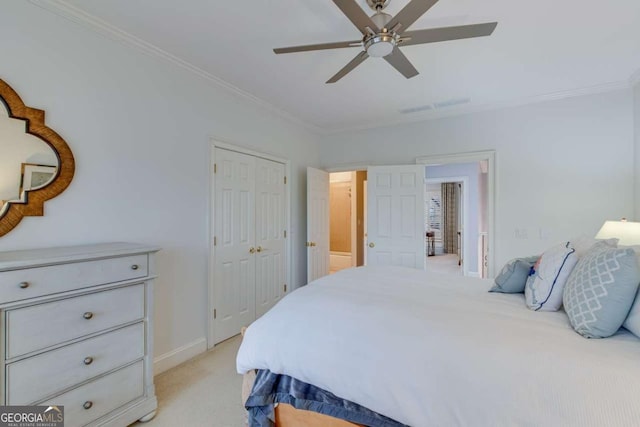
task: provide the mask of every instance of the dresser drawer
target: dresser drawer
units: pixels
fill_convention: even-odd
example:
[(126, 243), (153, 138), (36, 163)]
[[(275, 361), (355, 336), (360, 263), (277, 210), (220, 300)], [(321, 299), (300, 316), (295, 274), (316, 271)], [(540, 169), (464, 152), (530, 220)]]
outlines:
[(64, 405), (65, 427), (71, 427), (82, 426), (101, 417), (118, 408), (143, 396), (144, 392), (143, 369), (143, 361), (132, 365), (79, 387), (49, 400), (39, 403), (41, 405)]
[(31, 404), (46, 397), (102, 374), (142, 358), (144, 354), (144, 322), (136, 324), (45, 353), (17, 362), (12, 363), (7, 366), (7, 405), (24, 405)]
[(5, 303), (88, 287), (145, 277), (148, 275), (148, 255), (143, 254), (77, 263), (64, 264), (46, 267), (0, 272), (0, 301)]
[(6, 350), (8, 359), (12, 358), (116, 326), (142, 319), (145, 313), (144, 284), (129, 286), (85, 295), (6, 311)]

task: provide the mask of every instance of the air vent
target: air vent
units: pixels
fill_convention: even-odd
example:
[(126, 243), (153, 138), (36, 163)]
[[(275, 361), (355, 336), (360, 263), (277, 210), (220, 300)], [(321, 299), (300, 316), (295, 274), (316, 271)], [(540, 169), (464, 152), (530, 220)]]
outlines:
[(417, 112), (433, 110), (433, 106), (431, 105), (425, 105), (423, 106), (422, 106), (410, 108), (400, 110), (400, 113), (405, 114), (415, 113)]
[(451, 99), (446, 101), (434, 103), (434, 107), (438, 109), (450, 107), (469, 103), (472, 100), (469, 98), (460, 98), (456, 99)]
[(403, 109), (398, 111), (403, 114), (407, 114), (446, 108), (466, 104), (471, 102), (471, 98), (459, 98), (455, 99), (452, 99), (427, 105)]

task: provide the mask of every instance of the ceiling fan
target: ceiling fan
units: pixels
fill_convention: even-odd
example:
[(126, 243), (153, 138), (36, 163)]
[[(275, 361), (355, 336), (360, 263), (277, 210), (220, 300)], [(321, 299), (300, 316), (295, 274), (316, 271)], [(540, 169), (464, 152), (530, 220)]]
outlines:
[(384, 8), (389, 4), (390, 0), (367, 0), (367, 4), (376, 12), (370, 18), (361, 7), (353, 0), (333, 0), (334, 2), (363, 35), (362, 40), (309, 45), (274, 49), (275, 54), (354, 47), (361, 47), (365, 49), (330, 79), (325, 83), (335, 83), (370, 57), (382, 57), (391, 65), (408, 79), (420, 74), (398, 47), (405, 46), (485, 36), (491, 35), (497, 26), (496, 22), (410, 31), (406, 31), (409, 27), (439, 1), (437, 0), (412, 0), (394, 17), (384, 12)]

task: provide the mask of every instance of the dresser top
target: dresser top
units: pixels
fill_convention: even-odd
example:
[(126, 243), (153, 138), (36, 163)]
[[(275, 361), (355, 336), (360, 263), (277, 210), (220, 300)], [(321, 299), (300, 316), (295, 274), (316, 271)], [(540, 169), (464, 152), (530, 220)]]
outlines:
[(109, 243), (62, 247), (0, 252), (0, 271), (11, 270), (23, 268), (81, 261), (119, 256), (139, 254), (159, 251), (160, 247), (130, 243), (118, 242), (116, 243)]

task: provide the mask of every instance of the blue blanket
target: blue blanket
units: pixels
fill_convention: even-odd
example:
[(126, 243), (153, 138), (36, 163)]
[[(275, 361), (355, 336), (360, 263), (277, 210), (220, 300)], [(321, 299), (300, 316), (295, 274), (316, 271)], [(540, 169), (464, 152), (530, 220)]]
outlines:
[(274, 404), (279, 403), (289, 404), (298, 409), (312, 411), (366, 426), (375, 427), (403, 427), (404, 425), (361, 406), (338, 397), (327, 391), (285, 375), (274, 374), (267, 370), (259, 370), (251, 393), (245, 404), (249, 414), (249, 427), (273, 427), (275, 418), (274, 411)]

